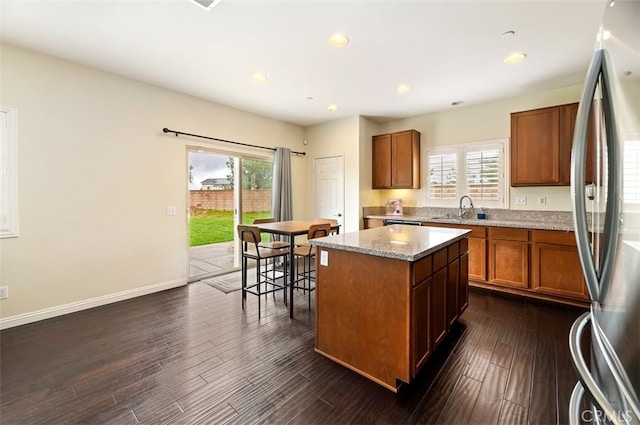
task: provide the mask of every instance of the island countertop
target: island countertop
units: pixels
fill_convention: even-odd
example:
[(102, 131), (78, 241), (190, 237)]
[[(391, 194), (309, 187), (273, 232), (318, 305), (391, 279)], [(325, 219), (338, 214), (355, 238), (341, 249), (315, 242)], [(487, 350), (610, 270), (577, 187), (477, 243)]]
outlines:
[(371, 255), (413, 262), (418, 260), (456, 241), (467, 237), (471, 232), (470, 230), (449, 228), (403, 225), (392, 225), (314, 239), (309, 242), (316, 246), (337, 249)]

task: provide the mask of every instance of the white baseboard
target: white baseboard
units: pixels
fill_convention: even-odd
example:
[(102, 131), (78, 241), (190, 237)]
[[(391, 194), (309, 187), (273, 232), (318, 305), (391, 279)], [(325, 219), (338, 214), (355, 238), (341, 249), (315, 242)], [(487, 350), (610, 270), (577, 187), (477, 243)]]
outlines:
[(186, 279), (179, 279), (161, 283), (94, 298), (58, 306), (23, 314), (2, 318), (0, 318), (0, 330), (35, 322), (71, 313), (96, 307), (149, 294), (186, 285), (187, 283)]

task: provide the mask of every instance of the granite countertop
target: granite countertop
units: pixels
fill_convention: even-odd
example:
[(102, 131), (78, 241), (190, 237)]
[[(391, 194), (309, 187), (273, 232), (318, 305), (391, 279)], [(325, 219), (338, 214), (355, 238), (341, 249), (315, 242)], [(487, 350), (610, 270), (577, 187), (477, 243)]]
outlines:
[(393, 216), (381, 215), (368, 215), (364, 218), (379, 219), (383, 220), (388, 219), (392, 219), (432, 223), (438, 223), (462, 225), (470, 225), (519, 228), (549, 230), (574, 231), (574, 224), (571, 222), (565, 222), (538, 220), (534, 221), (524, 220), (486, 219), (467, 218), (461, 219), (453, 217), (451, 218), (414, 215)]
[(312, 239), (311, 243), (319, 247), (331, 248), (377, 256), (398, 259), (412, 262), (424, 257), (458, 240), (465, 238), (470, 234), (470, 230), (445, 228), (425, 227), (406, 225), (392, 225), (383, 227), (374, 228), (320, 238)]

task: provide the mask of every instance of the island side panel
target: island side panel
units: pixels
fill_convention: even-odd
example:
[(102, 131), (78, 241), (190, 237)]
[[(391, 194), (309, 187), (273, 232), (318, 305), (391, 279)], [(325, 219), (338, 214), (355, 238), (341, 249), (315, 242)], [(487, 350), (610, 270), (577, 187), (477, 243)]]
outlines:
[(409, 327), (410, 263), (405, 261), (328, 248), (318, 248), (328, 253), (328, 266), (319, 265), (321, 255), (317, 255), (316, 274), (316, 351), (395, 391), (397, 387), (396, 378), (409, 383), (410, 378), (409, 363)]

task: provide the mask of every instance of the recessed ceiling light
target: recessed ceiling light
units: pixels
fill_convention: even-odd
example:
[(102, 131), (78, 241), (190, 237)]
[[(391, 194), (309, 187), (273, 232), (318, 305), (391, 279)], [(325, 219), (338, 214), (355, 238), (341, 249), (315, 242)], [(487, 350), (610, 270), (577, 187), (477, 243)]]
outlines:
[(400, 84), (402, 85), (397, 86), (396, 91), (401, 94), (407, 93), (410, 89), (410, 86), (409, 86), (405, 84)]
[(504, 62), (508, 64), (516, 64), (520, 62), (525, 59), (527, 55), (524, 53), (513, 53), (504, 59)]
[(191, 0), (208, 11), (212, 10), (221, 0)]
[(307, 96), (306, 99), (306, 100), (311, 101), (315, 99), (311, 96)]
[(262, 83), (266, 82), (267, 78), (266, 75), (265, 75), (261, 73), (255, 73), (252, 78), (255, 82)]
[(611, 32), (607, 30), (603, 29), (602, 29), (598, 32), (597, 36), (597, 40), (600, 41), (605, 40), (605, 41), (610, 39), (611, 35)]
[(335, 47), (342, 47), (346, 46), (349, 42), (349, 40), (347, 36), (341, 33), (335, 33), (329, 40), (330, 44)]
[(464, 104), (464, 101), (460, 100), (456, 101), (455, 101), (450, 104), (453, 106), (458, 106)]
[(327, 111), (333, 112), (337, 110), (337, 106), (335, 105), (329, 105), (327, 109), (329, 110)]
[(515, 31), (511, 30), (510, 30), (503, 33), (502, 36), (506, 38), (513, 37), (515, 35)]

